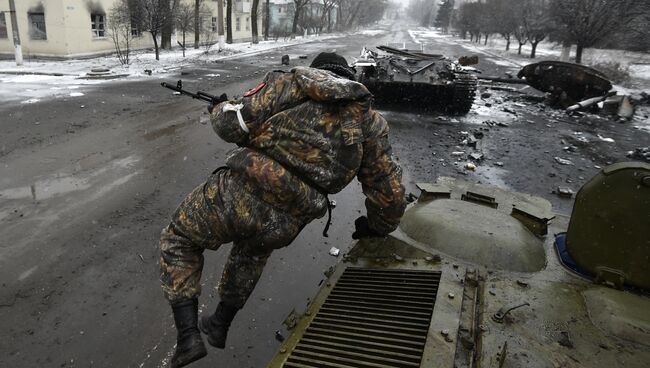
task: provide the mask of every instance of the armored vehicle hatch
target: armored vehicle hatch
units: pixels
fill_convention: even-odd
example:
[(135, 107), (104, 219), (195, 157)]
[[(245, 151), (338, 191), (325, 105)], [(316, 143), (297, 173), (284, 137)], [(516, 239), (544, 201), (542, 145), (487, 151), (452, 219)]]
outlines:
[[(550, 204), (544, 199), (489, 186), (477, 185), (450, 178), (441, 178), (436, 184), (420, 184), (421, 196), (407, 210), (399, 229), (386, 238), (364, 239), (356, 243), (332, 272), (268, 367), (329, 367), (333, 368), (410, 367), (646, 367), (650, 357), (650, 289), (643, 283), (648, 272), (637, 274), (640, 264), (647, 272), (650, 253), (650, 210), (650, 164), (628, 163), (607, 167), (580, 191), (571, 217), (551, 213)], [(566, 267), (557, 244), (562, 237), (567, 238), (568, 252), (579, 260), (573, 269)], [(599, 265), (615, 270), (600, 277), (590, 269)], [(589, 259), (578, 254), (591, 245), (594, 251)], [(623, 279), (608, 277), (616, 274)]]

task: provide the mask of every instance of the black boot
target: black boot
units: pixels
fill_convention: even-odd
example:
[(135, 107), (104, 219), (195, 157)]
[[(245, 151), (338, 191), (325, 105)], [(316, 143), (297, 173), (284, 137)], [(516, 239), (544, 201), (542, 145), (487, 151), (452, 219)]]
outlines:
[(207, 355), (206, 349), (197, 326), (198, 312), (198, 299), (190, 299), (185, 301), (178, 303), (172, 305), (173, 312), (177, 333), (177, 343), (175, 352), (171, 360), (171, 368), (177, 368), (182, 367), (202, 358)]
[(210, 345), (221, 349), (225, 348), (226, 339), (228, 330), (231, 323), (239, 309), (240, 308), (232, 307), (220, 302), (214, 314), (210, 316), (205, 315), (201, 317), (199, 324), (199, 329), (208, 336), (208, 341)]

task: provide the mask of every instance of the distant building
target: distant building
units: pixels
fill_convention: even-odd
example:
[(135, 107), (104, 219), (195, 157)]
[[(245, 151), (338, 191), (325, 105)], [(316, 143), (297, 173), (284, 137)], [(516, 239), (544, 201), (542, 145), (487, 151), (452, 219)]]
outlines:
[[(16, 12), (23, 54), (25, 58), (40, 57), (70, 58), (88, 56), (113, 52), (114, 46), (108, 32), (108, 16), (110, 10), (118, 0), (15, 0)], [(235, 0), (232, 17), (233, 41), (238, 42), (251, 40), (251, 1)], [(11, 56), (14, 51), (10, 13), (8, 0), (0, 0), (0, 55)], [(212, 41), (217, 42), (217, 0), (204, 1), (211, 14), (202, 14), (202, 25), (209, 28), (214, 34)], [(153, 47), (150, 34), (140, 32), (135, 28), (133, 48)], [(258, 17), (258, 33), (263, 35), (261, 10)], [(193, 39), (193, 35), (186, 35), (187, 39)], [(193, 4), (194, 0), (182, 0)]]
[(270, 31), (271, 35), (277, 35), (288, 34), (291, 32), (292, 28), (295, 5), (293, 0), (270, 0), (269, 5), (269, 17)]

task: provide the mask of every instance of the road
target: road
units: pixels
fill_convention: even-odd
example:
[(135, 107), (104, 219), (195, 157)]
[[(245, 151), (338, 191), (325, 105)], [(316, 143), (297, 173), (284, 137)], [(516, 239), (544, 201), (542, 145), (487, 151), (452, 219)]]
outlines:
[[(215, 168), (221, 166), (231, 145), (224, 143), (212, 132), (203, 104), (164, 91), (159, 85), (161, 80), (153, 76), (151, 80), (135, 82), (116, 81), (85, 89), (83, 98), (46, 100), (28, 105), (10, 101), (0, 102), (2, 133), (0, 137), (0, 240), (0, 367), (165, 367), (176, 339), (171, 312), (158, 286), (157, 239), (175, 206)], [(559, 184), (575, 190), (606, 164), (624, 160), (626, 151), (650, 144), (648, 133), (592, 116), (569, 118), (526, 97), (535, 92), (482, 89), (472, 112), (463, 118), (404, 111), (383, 113), (389, 122), (394, 153), (404, 169), (404, 181), (409, 192), (416, 193), (415, 182), (432, 182), (439, 176), (459, 176), (469, 181), (489, 183), (546, 197), (560, 212), (569, 213), (573, 202), (550, 193)], [(286, 333), (281, 323), (293, 308), (301, 312), (328, 268), (338, 260), (327, 253), (331, 246), (348, 249), (354, 219), (363, 213), (363, 196), (356, 182), (332, 198), (337, 201), (329, 239), (321, 236), (324, 220), (310, 224), (290, 247), (275, 251), (254, 294), (234, 322), (225, 351), (210, 349), (207, 357), (192, 367), (264, 367), (277, 348), (276, 329)], [(411, 41), (405, 29), (378, 36), (355, 35), (187, 69), (170, 80), (183, 79), (187, 88), (237, 95), (257, 85), (265, 73), (279, 68), (281, 54), (292, 54), (293, 65), (307, 65), (319, 51), (336, 50), (350, 59), (365, 45)], [(230, 244), (214, 252), (207, 252), (201, 309), (212, 311), (218, 301), (215, 289)], [(465, 132), (483, 132), (479, 145), (485, 156), (475, 172), (466, 170), (451, 152), (467, 149), (459, 145)], [(454, 57), (468, 54), (468, 50), (452, 43), (430, 40), (426, 48)], [(487, 74), (499, 74), (514, 67), (488, 56), (477, 66)], [(560, 165), (554, 160), (556, 156), (572, 160), (574, 165)], [(575, 145), (575, 152), (566, 152), (563, 147)], [(615, 139), (615, 143), (603, 141), (597, 136)], [(306, 61), (295, 57), (304, 54)]]

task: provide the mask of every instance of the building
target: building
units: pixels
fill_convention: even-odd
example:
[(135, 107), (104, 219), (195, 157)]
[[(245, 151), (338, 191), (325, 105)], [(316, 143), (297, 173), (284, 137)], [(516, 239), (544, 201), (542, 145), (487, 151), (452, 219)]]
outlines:
[(293, 20), (294, 8), (295, 5), (293, 0), (270, 0), (269, 4), (270, 34), (279, 36), (282, 35), (287, 35), (291, 33)]
[[(106, 16), (119, 0), (15, 0), (16, 13), (23, 54), (25, 58), (36, 57), (71, 58), (89, 56), (112, 52), (115, 46), (108, 32), (110, 19)], [(251, 1), (235, 0), (232, 17), (233, 27), (233, 41), (240, 42), (251, 40)], [(8, 56), (13, 55), (14, 49), (8, 0), (0, 0), (0, 55)], [(204, 1), (208, 14), (204, 11), (202, 24), (214, 33), (209, 41), (217, 42), (217, 0)], [(150, 34), (133, 29), (134, 38), (132, 48), (154, 47)], [(258, 12), (258, 32), (262, 35), (262, 13)], [(185, 38), (194, 40), (193, 34), (188, 34)], [(194, 0), (182, 0), (192, 4)], [(172, 44), (176, 45), (176, 41), (172, 40)]]

